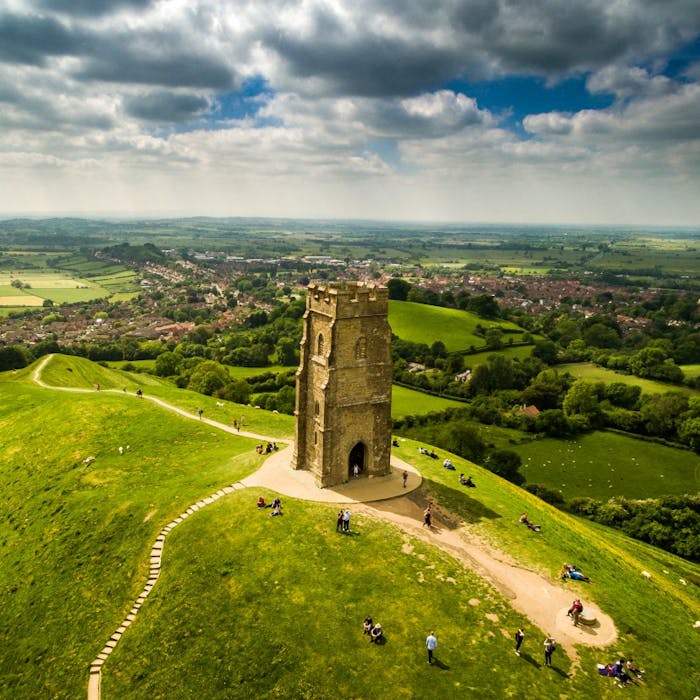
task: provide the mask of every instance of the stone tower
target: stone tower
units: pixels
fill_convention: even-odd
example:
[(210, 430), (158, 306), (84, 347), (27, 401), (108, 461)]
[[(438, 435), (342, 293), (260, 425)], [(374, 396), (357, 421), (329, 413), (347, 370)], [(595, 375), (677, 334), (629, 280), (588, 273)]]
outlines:
[(292, 468), (313, 471), (319, 487), (329, 487), (348, 481), (357, 465), (361, 476), (382, 476), (390, 472), (392, 368), (390, 346), (391, 331), (388, 322), (388, 289), (349, 282), (343, 285), (331, 284), (326, 287), (309, 284), (296, 387), (296, 435)]

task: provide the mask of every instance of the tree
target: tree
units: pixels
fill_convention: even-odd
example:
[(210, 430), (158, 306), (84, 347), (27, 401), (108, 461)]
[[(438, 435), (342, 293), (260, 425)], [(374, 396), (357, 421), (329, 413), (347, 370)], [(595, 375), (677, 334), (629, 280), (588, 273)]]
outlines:
[(682, 413), (688, 410), (688, 399), (685, 395), (678, 392), (666, 392), (668, 393), (646, 396), (641, 405), (640, 412), (648, 432), (652, 435), (656, 435), (664, 437), (672, 437), (676, 430), (676, 421)]
[(157, 356), (155, 363), (155, 373), (157, 376), (166, 377), (177, 375), (179, 371), (182, 360), (182, 356), (173, 352), (167, 351)]
[(503, 332), (501, 328), (495, 327), (491, 327), (486, 331), (485, 336), (485, 342), (488, 347), (494, 349), (501, 349), (503, 344)]
[(485, 466), (494, 473), (518, 485), (524, 483), (525, 479), (519, 471), (522, 461), (519, 454), (511, 450), (503, 449), (494, 450), (490, 453)]
[(299, 364), (299, 359), (298, 344), (290, 338), (286, 337), (281, 337), (278, 341), (276, 346), (277, 360), (280, 365), (287, 366), (295, 366)]
[(226, 368), (215, 361), (207, 360), (200, 363), (194, 370), (191, 375), (187, 388), (194, 391), (207, 395), (211, 395), (218, 390), (222, 388), (230, 382), (230, 377)]
[(587, 345), (602, 348), (617, 348), (620, 344), (620, 338), (616, 330), (600, 322), (593, 324), (583, 332), (583, 339)]
[(437, 340), (431, 345), (430, 350), (433, 357), (438, 357), (443, 358), (447, 357), (447, 352), (446, 347), (443, 341)]
[(552, 437), (565, 437), (569, 432), (569, 424), (563, 411), (559, 409), (549, 409), (541, 412), (535, 419), (535, 428), (538, 432), (542, 432)]
[(569, 386), (570, 380), (565, 376), (552, 369), (553, 370), (545, 370), (539, 373), (522, 392), (522, 398), (523, 402), (534, 405), (540, 410), (560, 408), (564, 397)]
[(460, 373), (464, 370), (464, 358), (461, 354), (457, 353), (451, 353), (447, 358), (447, 362), (445, 368), (445, 370), (448, 374), (453, 375)]
[(472, 461), (479, 462), (482, 458), (485, 451), (485, 444), (478, 429), (471, 425), (463, 421), (459, 421), (450, 424), (444, 428), (440, 436), (439, 443), (446, 449), (452, 452)]
[(536, 341), (532, 351), (532, 355), (548, 365), (554, 365), (557, 361), (557, 348), (554, 342), (547, 340)]
[(29, 364), (30, 359), (27, 352), (21, 346), (11, 345), (13, 346), (0, 347), (0, 371), (4, 371), (23, 368)]
[(599, 399), (602, 383), (592, 383), (580, 378), (571, 387), (568, 391), (564, 399), (563, 404), (564, 413), (568, 416), (572, 416), (579, 415), (583, 417), (594, 427), (600, 425), (601, 421), (602, 411), (599, 403)]

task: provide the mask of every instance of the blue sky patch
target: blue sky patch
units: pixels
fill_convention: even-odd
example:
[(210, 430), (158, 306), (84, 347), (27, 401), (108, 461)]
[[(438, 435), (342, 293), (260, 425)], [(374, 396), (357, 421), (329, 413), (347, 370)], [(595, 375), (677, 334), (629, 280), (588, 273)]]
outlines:
[(612, 95), (591, 95), (585, 87), (586, 76), (571, 78), (549, 86), (542, 78), (520, 76), (513, 76), (487, 82), (469, 83), (462, 81), (453, 81), (447, 84), (447, 88), (476, 99), (479, 107), (487, 109), (498, 115), (505, 115), (503, 125), (517, 132), (521, 132), (523, 119), (528, 115), (553, 111), (576, 112), (585, 109), (603, 109), (608, 107), (615, 101)]
[(214, 122), (224, 120), (237, 120), (255, 117), (263, 104), (273, 97), (274, 92), (265, 79), (259, 75), (245, 80), (239, 90), (221, 95), (217, 97), (218, 108), (210, 115), (209, 119)]

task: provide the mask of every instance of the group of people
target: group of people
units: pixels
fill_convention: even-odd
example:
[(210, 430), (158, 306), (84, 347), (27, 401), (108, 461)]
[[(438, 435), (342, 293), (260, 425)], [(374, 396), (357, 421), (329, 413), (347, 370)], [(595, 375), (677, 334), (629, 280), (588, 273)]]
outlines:
[[(553, 637), (548, 634), (545, 639), (543, 644), (544, 650), (544, 658), (545, 666), (551, 667), (552, 663), (552, 655), (556, 648), (556, 643)], [(520, 656), (520, 649), (525, 637), (524, 629), (520, 628), (515, 632), (515, 654)]]
[(590, 583), (591, 579), (583, 574), (575, 565), (564, 563), (560, 572), (560, 579), (564, 580), (569, 579), (581, 581)]
[(256, 445), (256, 452), (259, 454), (270, 454), (279, 450), (276, 442), (268, 442), (266, 446), (263, 446), (263, 444)]
[(281, 501), (279, 497), (275, 498), (271, 504), (266, 504), (264, 497), (260, 496), (257, 502), (257, 508), (260, 509), (267, 508), (271, 508), (270, 516), (276, 516), (282, 514), (282, 510)]
[(449, 458), (446, 458), (443, 462), (443, 467), (449, 470), (455, 470), (455, 468), (453, 464)]
[(425, 448), (419, 446), (418, 450), (420, 454), (428, 456), (432, 458), (433, 459), (438, 459), (438, 456), (434, 451), (430, 450), (430, 451)]
[(459, 483), (464, 486), (471, 487), (476, 487), (475, 483), (473, 482), (472, 477), (471, 475), (465, 478), (464, 473), (460, 473), (459, 478)]
[(598, 672), (600, 675), (615, 678), (616, 682), (623, 686), (631, 682), (635, 683), (637, 679), (642, 679), (644, 671), (636, 668), (632, 659), (625, 660), (621, 658), (614, 663), (605, 664), (597, 664)]
[(341, 508), (337, 515), (336, 531), (341, 532), (348, 533), (350, 530), (350, 525), (351, 513), (349, 509), (343, 509)]
[(370, 643), (379, 643), (383, 636), (383, 630), (381, 625), (379, 622), (373, 623), (372, 617), (368, 615), (363, 622), (363, 633), (370, 636)]

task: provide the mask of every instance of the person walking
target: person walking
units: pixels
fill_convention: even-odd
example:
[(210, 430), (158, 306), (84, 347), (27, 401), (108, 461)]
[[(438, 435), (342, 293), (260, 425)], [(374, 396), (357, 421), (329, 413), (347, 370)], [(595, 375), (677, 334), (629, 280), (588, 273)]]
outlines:
[(433, 653), (437, 647), (437, 640), (433, 631), (431, 631), (426, 639), (426, 645), (428, 657), (428, 663), (432, 665), (433, 661)]
[(432, 520), (432, 505), (429, 503), (428, 507), (424, 510), (424, 517), (423, 526), (426, 527), (431, 528)]
[(551, 667), (552, 663), (552, 654), (556, 647), (555, 640), (551, 636), (547, 636), (544, 642), (544, 646), (545, 666)]
[(349, 509), (346, 509), (343, 514), (343, 532), (348, 533), (350, 529), (350, 523), (351, 513)]
[(197, 412), (200, 420), (202, 419), (203, 411), (203, 409), (202, 408), (198, 408)]
[(515, 634), (515, 651), (516, 655), (520, 656), (520, 648), (524, 639), (524, 632), (522, 628), (519, 628)]
[(343, 531), (344, 525), (344, 512), (341, 508), (338, 513), (337, 518), (336, 531), (339, 532)]
[(403, 487), (404, 489), (407, 486), (408, 472), (404, 470), (402, 475)]

